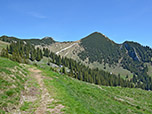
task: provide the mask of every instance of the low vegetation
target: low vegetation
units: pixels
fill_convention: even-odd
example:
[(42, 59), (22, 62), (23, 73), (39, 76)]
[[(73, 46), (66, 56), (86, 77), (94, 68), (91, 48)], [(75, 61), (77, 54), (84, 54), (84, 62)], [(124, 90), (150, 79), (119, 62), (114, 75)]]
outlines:
[[(40, 92), (38, 88), (39, 88), (39, 86), (34, 78), (31, 77), (26, 65), (20, 64), (16, 62), (14, 62), (8, 59), (0, 57), (0, 114), (11, 113), (31, 113), (35, 111), (38, 106), (39, 98), (39, 94), (33, 94), (33, 92), (38, 93), (38, 91)], [(37, 99), (35, 100), (31, 100), (33, 99)], [(32, 99), (30, 99), (31, 97)]]
[(151, 109), (152, 103), (151, 99), (152, 95), (152, 92), (139, 89), (132, 88), (131, 90), (130, 88), (112, 87), (100, 86), (88, 83), (71, 78), (65, 75), (63, 75), (50, 71), (42, 69), (41, 69), (46, 77), (49, 77), (46, 79), (44, 79), (45, 84), (49, 92), (57, 101), (50, 105), (50, 107), (54, 107), (59, 104), (62, 104), (66, 107), (62, 110), (67, 114), (76, 114), (74, 113), (83, 114), (120, 114), (129, 113), (148, 114), (152, 113), (152, 107)]
[(4, 58), (0, 58), (0, 88), (1, 86), (0, 91), (0, 113), (5, 112), (5, 111), (8, 112), (11, 110), (12, 110), (17, 107), (20, 101), (20, 99), (21, 91), (25, 90), (24, 89), (24, 83), (26, 82), (27, 78), (27, 71), (24, 67), (19, 65), (18, 63), (14, 62), (13, 62), (10, 60)]

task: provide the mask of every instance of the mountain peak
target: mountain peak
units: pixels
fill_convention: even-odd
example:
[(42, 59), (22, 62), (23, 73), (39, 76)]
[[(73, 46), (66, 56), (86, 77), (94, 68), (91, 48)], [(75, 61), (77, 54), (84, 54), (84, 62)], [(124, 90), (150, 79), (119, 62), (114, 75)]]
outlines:
[(105, 42), (105, 41), (108, 42), (112, 42), (113, 44), (117, 44), (115, 42), (110, 39), (105, 35), (99, 32), (94, 32), (84, 38), (79, 41), (90, 40), (92, 40), (94, 43), (94, 41), (98, 41), (98, 43)]
[(53, 40), (53, 38), (51, 37), (45, 36), (47, 37), (42, 38), (42, 40), (50, 39)]
[(89, 35), (98, 35), (96, 34), (104, 36), (105, 38), (109, 38), (107, 36), (99, 32), (94, 32), (91, 34)]

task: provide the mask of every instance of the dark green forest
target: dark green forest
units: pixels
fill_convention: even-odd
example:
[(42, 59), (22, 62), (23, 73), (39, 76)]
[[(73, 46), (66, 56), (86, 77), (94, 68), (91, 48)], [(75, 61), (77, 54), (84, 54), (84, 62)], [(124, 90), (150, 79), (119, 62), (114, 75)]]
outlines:
[(18, 41), (16, 42), (12, 42), (9, 47), (8, 45), (6, 49), (2, 49), (1, 54), (2, 57), (6, 57), (12, 59), (10, 60), (16, 61), (22, 63), (28, 63), (29, 60), (34, 61), (34, 60), (39, 61), (43, 58), (42, 50), (39, 48), (35, 48), (35, 46), (34, 46), (29, 43), (25, 43), (22, 41)]
[(98, 33), (96, 33), (96, 32), (92, 34), (81, 40), (81, 45), (84, 49), (85, 50), (81, 52), (77, 55), (84, 61), (87, 57), (89, 58), (89, 62), (92, 63), (96, 61), (97, 62), (106, 64), (107, 62), (110, 65), (117, 63), (119, 59), (120, 59), (122, 55), (121, 56), (121, 51), (118, 49), (120, 48), (119, 45), (113, 42), (102, 34)]

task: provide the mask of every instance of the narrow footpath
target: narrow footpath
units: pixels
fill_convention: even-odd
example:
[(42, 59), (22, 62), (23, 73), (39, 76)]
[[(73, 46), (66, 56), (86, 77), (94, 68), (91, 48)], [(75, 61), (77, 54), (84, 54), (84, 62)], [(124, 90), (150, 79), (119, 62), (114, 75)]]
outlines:
[(61, 109), (65, 107), (62, 105), (59, 106), (54, 108), (55, 109), (52, 109), (48, 108), (48, 104), (51, 104), (54, 100), (50, 95), (44, 84), (43, 79), (42, 73), (41, 70), (39, 70), (35, 68), (30, 68), (29, 71), (30, 71), (32, 76), (36, 79), (38, 84), (39, 84), (41, 92), (41, 96), (40, 105), (35, 112), (35, 114), (45, 114), (49, 112), (49, 113), (54, 114), (60, 114), (64, 112), (61, 112)]

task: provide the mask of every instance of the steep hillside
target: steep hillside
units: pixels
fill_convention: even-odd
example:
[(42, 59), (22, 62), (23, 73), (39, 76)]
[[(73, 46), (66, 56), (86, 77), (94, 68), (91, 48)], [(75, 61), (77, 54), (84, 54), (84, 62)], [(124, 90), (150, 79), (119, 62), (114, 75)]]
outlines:
[(151, 64), (152, 62), (152, 49), (147, 46), (145, 47), (139, 44), (140, 43), (133, 42), (129, 42), (127, 41), (122, 44), (122, 49), (125, 49), (126, 53), (127, 54), (124, 54), (123, 58), (120, 63), (121, 63), (122, 67), (138, 75), (140, 74), (145, 75), (142, 73), (147, 73), (148, 69), (146, 65), (144, 64), (146, 63)]
[(139, 44), (140, 43), (133, 42), (129, 42), (127, 41), (123, 43), (123, 47), (125, 48), (128, 53), (129, 57), (130, 57), (134, 60), (132, 61), (145, 62), (152, 62), (152, 49), (150, 47), (146, 46), (146, 47)]
[(48, 46), (37, 46), (43, 48), (47, 48), (51, 51), (55, 53), (64, 57), (66, 57), (74, 59), (79, 61), (80, 60), (77, 54), (83, 50), (83, 48), (79, 45), (80, 41), (77, 41), (73, 42), (57, 42), (52, 44)]

